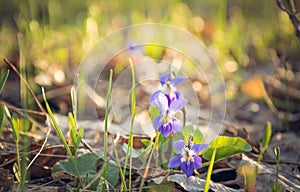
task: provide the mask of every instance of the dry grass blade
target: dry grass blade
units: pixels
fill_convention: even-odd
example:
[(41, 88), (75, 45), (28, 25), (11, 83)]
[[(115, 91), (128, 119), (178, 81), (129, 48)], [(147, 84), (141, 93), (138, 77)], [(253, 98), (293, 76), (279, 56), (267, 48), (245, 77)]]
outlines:
[(13, 69), (24, 83), (32, 96), (34, 99), (36, 103), (45, 116), (47, 116), (47, 113), (39, 101), (32, 89), (28, 82), (24, 78), (13, 64), (5, 58), (3, 59), (6, 64)]

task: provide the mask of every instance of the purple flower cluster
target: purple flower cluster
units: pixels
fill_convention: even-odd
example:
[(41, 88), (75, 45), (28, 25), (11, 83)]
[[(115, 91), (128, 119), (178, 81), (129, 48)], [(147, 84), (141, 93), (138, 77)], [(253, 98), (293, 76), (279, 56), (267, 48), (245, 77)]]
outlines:
[(166, 138), (171, 132), (175, 133), (181, 131), (182, 124), (178, 117), (179, 112), (183, 109), (187, 102), (187, 100), (183, 97), (181, 93), (176, 90), (176, 85), (188, 79), (186, 78), (177, 77), (171, 80), (169, 74), (161, 75), (160, 80), (163, 89), (157, 91), (151, 95), (150, 100), (150, 104), (155, 107), (157, 107), (160, 111), (160, 115), (155, 118), (153, 124), (155, 129), (162, 133)]
[[(176, 77), (171, 79), (169, 74), (165, 74), (160, 76), (160, 82), (162, 86), (162, 89), (155, 92), (151, 95), (150, 100), (151, 105), (158, 108), (160, 112), (158, 116), (154, 118), (153, 124), (155, 129), (159, 132), (161, 132), (164, 137), (170, 136), (170, 133), (175, 133), (181, 131), (182, 127), (182, 124), (179, 118), (179, 112), (183, 109), (187, 102), (187, 101), (180, 92), (177, 91), (176, 86), (180, 83), (188, 79), (189, 78)], [(202, 159), (198, 155), (199, 152), (204, 149), (208, 145), (204, 144), (194, 144), (192, 140), (192, 134), (186, 146), (185, 141), (179, 140), (174, 142), (174, 146), (175, 150), (180, 154), (174, 157), (169, 160), (168, 167), (173, 168), (181, 166), (182, 171), (189, 177), (193, 174), (195, 168), (200, 168), (202, 165)]]

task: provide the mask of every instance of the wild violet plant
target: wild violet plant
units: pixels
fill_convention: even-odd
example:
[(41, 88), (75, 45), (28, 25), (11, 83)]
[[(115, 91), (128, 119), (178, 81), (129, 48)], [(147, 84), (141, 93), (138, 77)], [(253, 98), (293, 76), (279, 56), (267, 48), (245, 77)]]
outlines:
[[(188, 78), (180, 77), (171, 78), (170, 74), (164, 74), (160, 76), (160, 81), (162, 88), (159, 90), (154, 92), (150, 97), (150, 108), (149, 110), (150, 116), (153, 122), (153, 126), (156, 131), (156, 137), (154, 147), (155, 145), (157, 150), (161, 144), (156, 144), (168, 141), (173, 138), (173, 146), (178, 155), (175, 156), (169, 159), (168, 164), (168, 168), (175, 168), (180, 166), (188, 179), (193, 174), (195, 169), (201, 168), (203, 166), (209, 166), (211, 170), (209, 172), (207, 176), (206, 191), (208, 191), (209, 187), (210, 176), (214, 162), (236, 154), (246, 152), (251, 150), (251, 146), (242, 138), (235, 138), (223, 136), (218, 136), (209, 144), (202, 144), (204, 140), (203, 134), (193, 125), (185, 126), (185, 112), (184, 107), (188, 102), (181, 93), (177, 90), (176, 86), (182, 82), (188, 80)], [(202, 159), (203, 157), (210, 162), (202, 163)], [(180, 118), (181, 110), (183, 113), (183, 123)], [(153, 108), (157, 108), (156, 112)], [(160, 133), (163, 137), (159, 137)], [(183, 136), (184, 140), (177, 138), (182, 138)], [(201, 153), (202, 158), (200, 156)]]
[[(163, 74), (160, 78), (160, 82), (162, 86), (162, 89), (155, 92), (151, 95), (150, 100), (150, 105), (158, 108), (160, 112), (159, 115), (154, 118), (153, 123), (154, 129), (161, 133), (164, 137), (168, 137), (172, 133), (176, 133), (182, 130), (183, 125), (179, 118), (180, 112), (188, 102), (178, 90), (177, 92), (176, 86), (180, 83), (188, 79), (189, 78), (177, 77), (171, 79), (170, 74)], [(188, 178), (193, 174), (195, 168), (201, 168), (202, 164), (202, 159), (197, 154), (207, 146), (206, 144), (194, 144), (192, 140), (193, 136), (191, 135), (187, 144), (186, 144), (184, 140), (179, 140), (174, 142), (174, 148), (180, 155), (174, 157), (170, 159), (168, 164), (168, 168), (173, 168), (181, 166), (182, 170)]]

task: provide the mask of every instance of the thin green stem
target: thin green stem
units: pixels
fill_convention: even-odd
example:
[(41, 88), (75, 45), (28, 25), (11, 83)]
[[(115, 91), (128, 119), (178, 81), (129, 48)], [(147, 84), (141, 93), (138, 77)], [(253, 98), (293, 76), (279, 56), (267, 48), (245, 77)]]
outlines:
[(20, 173), (21, 169), (21, 158), (20, 154), (19, 139), (18, 140), (19, 137), (18, 135), (18, 138), (15, 140), (16, 145), (16, 149), (17, 161), (18, 170)]
[(129, 174), (129, 189), (131, 189), (132, 170), (132, 159), (133, 141), (133, 129), (135, 116), (136, 100), (136, 88), (135, 75), (132, 61), (129, 59), (130, 64), (131, 68), (132, 76), (132, 86), (131, 103), (131, 122), (130, 129), (129, 142), (130, 156), (129, 165), (130, 163)]
[[(21, 139), (23, 147), (24, 152), (21, 156), (19, 160), (20, 161), (21, 161), (19, 165), (20, 181), (20, 189), (21, 191), (25, 191), (26, 185), (25, 187), (26, 177), (27, 158), (26, 153), (28, 150), (28, 139), (26, 134), (24, 134)], [(24, 77), (25, 81), (27, 81), (27, 77), (26, 70), (27, 66), (26, 65), (26, 56), (25, 49), (26, 51), (25, 42), (23, 36), (20, 32), (17, 36), (19, 47), (19, 54), (20, 54), (19, 58), (20, 74)], [(20, 92), (22, 108), (25, 109), (24, 114), (23, 112), (24, 120), (25, 122), (27, 118), (27, 114), (26, 111), (28, 108), (28, 92), (25, 85), (24, 81), (20, 81)], [(29, 127), (20, 127), (17, 129), (24, 131), (28, 131)], [(26, 125), (25, 123), (24, 126)]]
[(106, 105), (105, 114), (104, 131), (104, 163), (103, 167), (104, 169), (103, 173), (103, 177), (106, 178), (106, 173), (107, 157), (107, 146), (108, 130), (108, 120), (109, 106), (111, 94), (112, 78), (113, 74), (113, 70), (112, 69), (110, 70), (109, 81), (107, 93)]
[(121, 189), (122, 187), (122, 190), (119, 191), (122, 191), (123, 189), (123, 188), (124, 186), (126, 191), (127, 189), (127, 188), (125, 180), (125, 176), (123, 174), (120, 162), (116, 148), (115, 144), (113, 144), (113, 147), (115, 155), (119, 170), (121, 178), (122, 185)]
[(208, 192), (209, 188), (210, 180), (211, 180), (211, 176), (212, 172), (215, 159), (216, 151), (216, 147), (215, 147), (213, 152), (209, 166), (207, 175), (206, 179), (205, 184), (204, 192)]

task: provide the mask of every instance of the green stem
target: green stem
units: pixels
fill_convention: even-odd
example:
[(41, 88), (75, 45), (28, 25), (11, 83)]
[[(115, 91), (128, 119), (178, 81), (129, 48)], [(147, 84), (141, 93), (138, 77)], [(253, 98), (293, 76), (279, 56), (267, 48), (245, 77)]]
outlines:
[(216, 151), (216, 147), (215, 147), (213, 152), (209, 166), (207, 175), (205, 185), (204, 192), (208, 192), (209, 188), (209, 184), (211, 179), (211, 176), (212, 172), (215, 159)]
[(126, 191), (127, 189), (127, 188), (125, 180), (125, 176), (123, 174), (120, 162), (116, 148), (115, 144), (113, 144), (114, 154), (115, 152), (116, 159), (118, 166), (121, 178), (121, 181), (122, 183), (120, 191), (123, 191), (123, 188), (124, 186)]
[(104, 166), (103, 164), (104, 169), (103, 173), (103, 177), (106, 178), (106, 173), (107, 157), (107, 147), (108, 127), (108, 120), (109, 106), (111, 93), (112, 79), (113, 74), (113, 70), (112, 69), (110, 70), (109, 81), (107, 93), (106, 106), (105, 113), (104, 130), (104, 161)]
[(135, 75), (132, 61), (129, 58), (131, 68), (132, 76), (132, 86), (131, 103), (131, 121), (130, 130), (129, 141), (130, 157), (129, 164), (130, 162), (129, 177), (129, 189), (131, 189), (132, 170), (132, 159), (133, 141), (133, 129), (135, 116), (136, 100), (136, 88)]

